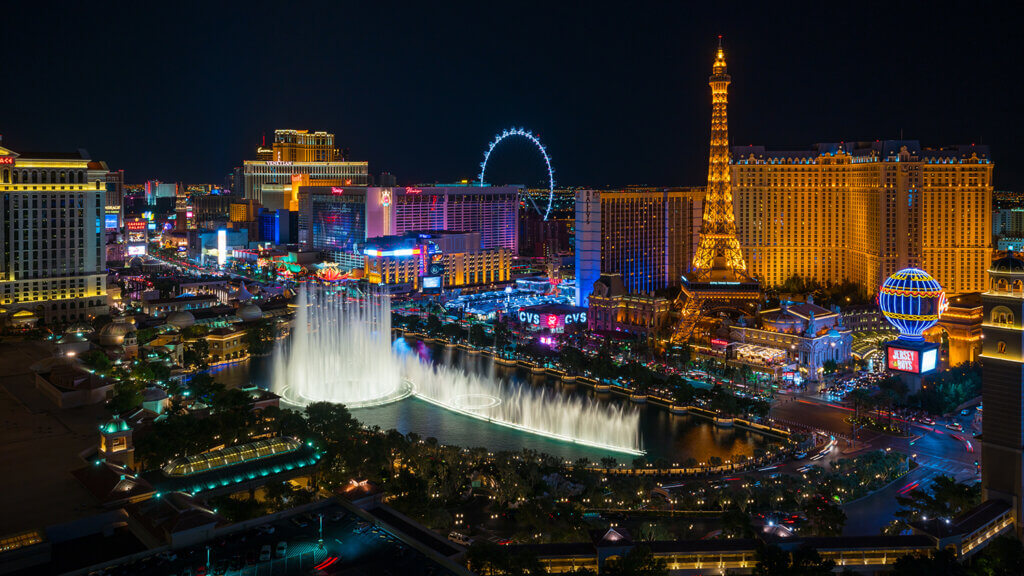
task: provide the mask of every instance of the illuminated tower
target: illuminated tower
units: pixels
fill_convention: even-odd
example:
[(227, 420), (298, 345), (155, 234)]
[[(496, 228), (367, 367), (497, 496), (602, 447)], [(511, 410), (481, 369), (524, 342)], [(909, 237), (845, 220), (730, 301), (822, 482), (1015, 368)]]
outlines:
[(1003, 499), (1015, 509), (1017, 537), (1024, 534), (1024, 447), (1024, 342), (1024, 261), (1009, 255), (992, 263), (988, 271), (990, 289), (982, 295), (983, 312), (982, 393), (984, 410), (981, 458), (982, 476), (982, 497), (986, 500)]
[(681, 307), (677, 324), (672, 337), (672, 342), (684, 342), (695, 336), (699, 339), (707, 339), (715, 322), (711, 312), (724, 312), (730, 315), (752, 315), (761, 299), (760, 282), (746, 273), (746, 266), (737, 236), (731, 189), (730, 160), (727, 114), (727, 93), (731, 78), (727, 73), (724, 51), (719, 36), (719, 44), (709, 83), (712, 90), (712, 116), (708, 182), (704, 198), (701, 230), (689, 273), (683, 275), (680, 298), (677, 302)]
[(709, 82), (712, 92), (712, 109), (710, 151), (707, 189), (705, 197), (700, 242), (692, 263), (693, 271), (699, 276), (713, 269), (728, 269), (741, 272), (747, 269), (736, 234), (731, 187), (727, 108), (728, 86), (732, 80), (727, 71), (724, 51), (719, 35), (719, 45)]

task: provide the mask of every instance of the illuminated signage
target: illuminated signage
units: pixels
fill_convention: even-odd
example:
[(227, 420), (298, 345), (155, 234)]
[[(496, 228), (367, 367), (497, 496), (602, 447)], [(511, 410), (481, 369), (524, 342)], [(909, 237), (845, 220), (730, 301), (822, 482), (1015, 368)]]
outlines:
[(422, 253), (422, 248), (407, 248), (388, 250), (380, 250), (372, 248), (368, 248), (364, 250), (364, 255), (374, 257), (400, 257), (417, 256)]
[(726, 340), (720, 339), (711, 339), (711, 344), (717, 346), (726, 346), (730, 343)]
[(420, 194), (422, 193), (422, 189), (410, 187), (405, 187), (406, 194)]
[(937, 364), (937, 350), (931, 349), (923, 352), (921, 356), (921, 364), (920, 369), (921, 373), (926, 373), (935, 369)]
[(540, 316), (535, 313), (531, 313), (520, 311), (518, 315), (520, 322), (527, 322), (535, 325), (540, 323)]
[(578, 312), (578, 313), (565, 314), (565, 324), (573, 324), (578, 323), (582, 324), (587, 322), (587, 316), (586, 312)]
[(267, 165), (276, 166), (288, 166), (292, 165), (292, 161), (267, 161), (266, 163)]
[(13, 165), (15, 162), (15, 158), (12, 156), (0, 156), (0, 165)]
[(221, 229), (217, 231), (217, 239), (218, 251), (217, 258), (219, 267), (225, 267), (227, 250), (226, 229)]
[(433, 289), (436, 290), (441, 288), (441, 277), (423, 277), (423, 287), (425, 290), (429, 290)]
[(105, 225), (105, 229), (118, 229), (118, 214), (105, 214), (105, 218), (104, 221)]
[(915, 373), (919, 373), (918, 360), (918, 351), (916, 350), (888, 347), (888, 368), (892, 370)]
[(345, 189), (341, 187), (332, 187), (331, 189), (331, 193), (335, 195), (341, 195), (345, 193)]
[(126, 229), (130, 231), (142, 231), (146, 229), (147, 223), (143, 221), (129, 221), (125, 223)]
[(559, 327), (560, 319), (565, 325), (576, 324), (585, 324), (587, 321), (587, 313), (583, 311), (561, 315), (555, 314), (546, 314), (542, 315), (537, 313), (526, 311), (519, 311), (518, 316), (520, 322), (527, 323), (537, 326), (543, 326), (553, 329)]
[(135, 245), (133, 246), (127, 246), (127, 254), (130, 256), (140, 256), (146, 254), (146, 245)]
[(386, 190), (381, 190), (380, 195), (380, 205), (384, 207), (389, 207), (392, 202), (392, 194), (390, 189), (384, 189)]

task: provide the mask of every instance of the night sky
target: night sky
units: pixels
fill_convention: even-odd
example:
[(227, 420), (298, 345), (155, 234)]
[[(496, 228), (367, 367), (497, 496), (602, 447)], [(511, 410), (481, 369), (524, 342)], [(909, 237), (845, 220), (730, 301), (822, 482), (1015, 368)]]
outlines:
[[(370, 161), (370, 172), (392, 171), (403, 184), (473, 178), (488, 141), (504, 127), (523, 126), (539, 134), (550, 152), (561, 185), (610, 186), (630, 184), (695, 185), (705, 183), (710, 110), (708, 81), (717, 34), (724, 35), (730, 74), (730, 127), (732, 143), (804, 148), (819, 141), (907, 138), (932, 146), (974, 142), (992, 145), (997, 189), (1021, 190), (1024, 176), (1015, 139), (1022, 128), (1022, 26), (1009, 1), (1005, 10), (980, 2), (875, 3), (703, 2), (409, 2), (207, 2), (13, 2), (0, 14), (0, 131), (5, 146), (17, 151), (86, 149), (137, 184), (147, 179), (218, 183), (278, 127), (332, 131), (354, 159)], [(495, 154), (488, 181), (536, 184), (542, 177), (541, 161), (522, 143)]]

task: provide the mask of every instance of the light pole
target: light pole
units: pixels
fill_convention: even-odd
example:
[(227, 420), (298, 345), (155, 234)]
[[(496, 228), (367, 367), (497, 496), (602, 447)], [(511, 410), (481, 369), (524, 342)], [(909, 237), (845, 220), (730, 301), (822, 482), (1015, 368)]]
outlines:
[(322, 511), (319, 515), (319, 534), (318, 545), (319, 549), (323, 550), (323, 514)]
[(210, 546), (206, 546), (207, 557), (206, 560), (206, 566), (208, 572), (210, 568), (210, 558), (211, 550)]

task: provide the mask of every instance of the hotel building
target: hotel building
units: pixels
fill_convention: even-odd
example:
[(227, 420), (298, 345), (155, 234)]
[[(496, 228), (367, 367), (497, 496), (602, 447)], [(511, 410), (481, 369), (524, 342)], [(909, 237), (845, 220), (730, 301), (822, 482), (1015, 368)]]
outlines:
[(444, 230), (480, 233), (480, 250), (504, 248), (515, 254), (518, 248), (518, 187), (400, 187), (396, 188), (320, 186), (301, 186), (298, 191), (299, 225), (298, 241), (304, 248), (324, 251), (328, 259), (350, 268), (364, 268), (363, 256), (356, 251), (356, 244), (371, 238), (424, 230)]
[(1024, 396), (1021, 392), (1021, 384), (1024, 379), (1024, 261), (1011, 256), (994, 261), (987, 271), (989, 278), (986, 292), (981, 295), (984, 319), (982, 326), (982, 393), (984, 412), (981, 448), (982, 496), (985, 500), (1002, 499), (1014, 508), (1016, 534), (1019, 539), (1024, 533), (1024, 431)]
[(731, 175), (737, 233), (744, 250), (749, 272), (760, 278), (765, 286), (779, 285), (794, 274), (824, 282), (854, 281), (873, 291), (892, 273), (910, 266), (928, 269), (950, 295), (984, 290), (984, 272), (991, 258), (992, 164), (987, 146), (964, 146), (929, 150), (912, 140), (892, 140), (867, 143), (827, 143), (802, 151), (768, 151), (762, 146), (732, 147)]
[(245, 198), (263, 202), (262, 185), (267, 184), (291, 184), (293, 175), (307, 175), (312, 185), (362, 186), (368, 185), (368, 163), (346, 161), (334, 145), (334, 135), (324, 132), (309, 132), (305, 130), (276, 130), (272, 146), (269, 150), (270, 159), (266, 159), (268, 154), (267, 148), (260, 147), (257, 152), (259, 160), (245, 161), (240, 174)]
[[(391, 293), (407, 292), (422, 289), (441, 291), (446, 288), (477, 287), (496, 288), (498, 284), (510, 282), (513, 253), (508, 248), (481, 249), (481, 236), (480, 232), (414, 231), (399, 235), (370, 238), (362, 247), (362, 252), (365, 257), (364, 277), (370, 284), (387, 287)], [(434, 278), (434, 286), (427, 285)]]
[(594, 284), (604, 274), (620, 274), (628, 293), (647, 293), (680, 284), (683, 273), (688, 271), (698, 242), (705, 188), (695, 188), (631, 188), (624, 190), (581, 190), (576, 192), (576, 244), (577, 306), (585, 306)]
[(0, 146), (0, 192), (3, 204), (0, 216), (0, 303), (10, 314), (27, 313), (47, 323), (86, 320), (108, 312), (106, 297), (106, 258), (104, 224), (108, 170), (105, 163), (91, 160), (85, 151), (69, 154), (45, 153), (18, 153)]

